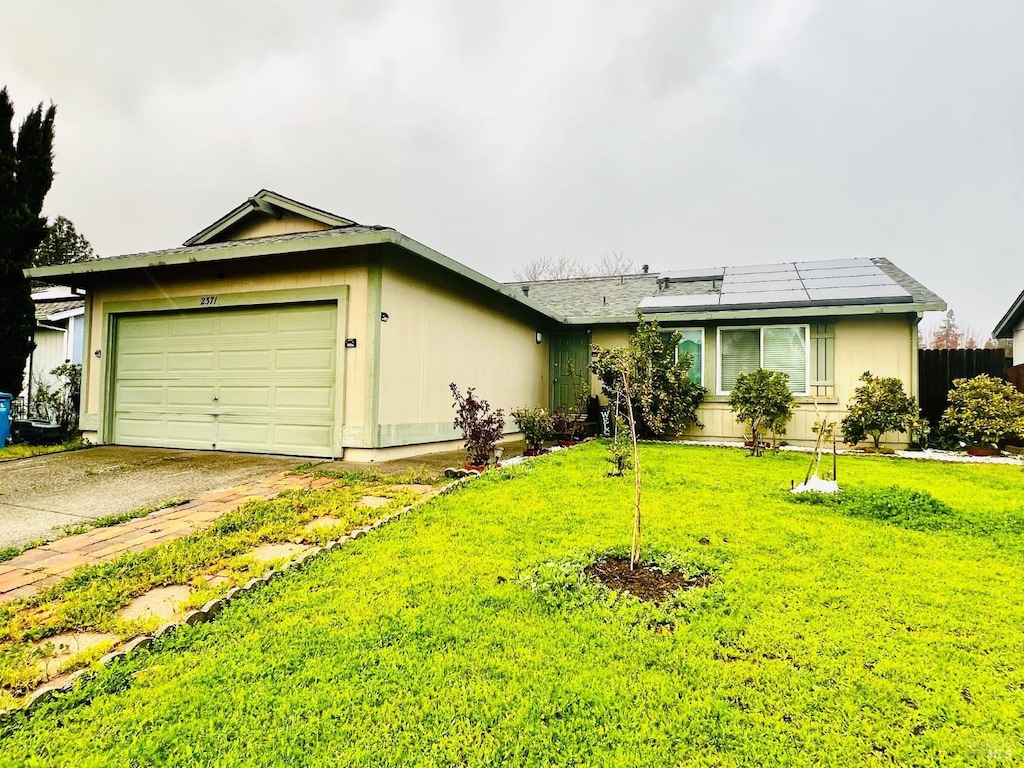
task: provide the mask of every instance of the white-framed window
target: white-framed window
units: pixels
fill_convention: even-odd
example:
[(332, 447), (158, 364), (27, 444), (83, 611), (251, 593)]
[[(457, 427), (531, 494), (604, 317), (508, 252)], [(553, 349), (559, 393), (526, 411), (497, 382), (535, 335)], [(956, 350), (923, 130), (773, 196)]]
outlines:
[(809, 326), (805, 324), (791, 325), (728, 327), (718, 329), (718, 360), (717, 393), (721, 395), (729, 395), (739, 373), (750, 373), (758, 368), (787, 373), (790, 391), (797, 395), (808, 395), (810, 361)]
[(675, 351), (676, 361), (681, 360), (686, 353), (692, 357), (692, 363), (689, 372), (689, 378), (698, 385), (703, 385), (704, 361), (704, 328), (675, 328), (672, 332), (678, 332), (681, 337)]

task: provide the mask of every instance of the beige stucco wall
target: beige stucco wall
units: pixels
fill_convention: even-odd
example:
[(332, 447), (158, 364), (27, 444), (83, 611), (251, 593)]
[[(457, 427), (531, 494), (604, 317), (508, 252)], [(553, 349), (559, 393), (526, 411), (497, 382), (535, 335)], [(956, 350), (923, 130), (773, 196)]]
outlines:
[[(895, 376), (903, 381), (905, 391), (916, 397), (917, 386), (915, 376), (917, 348), (914, 333), (915, 317), (906, 315), (840, 316), (826, 321), (835, 324), (834, 398), (820, 398), (816, 409), (812, 398), (797, 398), (799, 404), (784, 439), (793, 444), (812, 444), (814, 440), (814, 422), (823, 417), (838, 424), (863, 372), (870, 370), (874, 375)], [(742, 426), (735, 421), (726, 396), (716, 395), (717, 326), (705, 325), (704, 384), (709, 392), (697, 413), (705, 428), (687, 433), (687, 437), (716, 440), (740, 440), (743, 435)], [(597, 327), (592, 332), (593, 342), (600, 346), (621, 346), (628, 343), (629, 327)], [(907, 446), (909, 435), (886, 434), (883, 439), (886, 444), (898, 447)], [(819, 318), (808, 322), (827, 322)], [(595, 382), (594, 391), (599, 389)]]
[[(366, 255), (358, 250), (307, 255), (290, 255), (280, 261), (250, 259), (236, 264), (219, 263), (140, 271), (130, 276), (112, 275), (90, 290), (86, 309), (88, 318), (83, 377), (83, 426), (86, 438), (94, 442), (100, 442), (105, 390), (105, 369), (114, 352), (110, 345), (107, 315), (111, 306), (162, 309), (169, 303), (181, 308), (206, 309), (197, 301), (202, 296), (219, 297), (218, 306), (227, 305), (229, 296), (244, 299), (243, 294), (254, 294), (251, 306), (267, 302), (267, 291), (289, 300), (302, 301), (304, 290), (348, 286), (345, 335), (362, 339), (366, 338), (368, 269)], [(339, 365), (344, 365), (344, 402), (342, 408), (343, 435), (345, 444), (358, 444), (363, 440), (366, 358), (372, 349), (364, 343), (353, 349), (340, 349)]]
[(516, 430), (509, 411), (519, 406), (546, 405), (548, 397), (548, 356), (547, 333), (542, 344), (536, 344), (537, 321), (503, 306), (499, 297), (463, 282), (455, 283), (410, 265), (390, 265), (386, 259), (382, 277), (381, 310), (389, 314), (389, 320), (381, 325), (379, 418), (382, 447), (458, 437), (452, 426), (453, 402), (448, 383), (455, 382), (463, 392), (469, 385), (494, 408), (505, 409), (507, 431)]
[(244, 240), (269, 236), (274, 236), (324, 230), (329, 229), (329, 225), (289, 212), (284, 212), (279, 220), (269, 216), (259, 216), (254, 213), (228, 229), (217, 237), (215, 241)]
[(1014, 365), (1024, 364), (1024, 320), (1016, 328), (1013, 339), (1013, 361)]

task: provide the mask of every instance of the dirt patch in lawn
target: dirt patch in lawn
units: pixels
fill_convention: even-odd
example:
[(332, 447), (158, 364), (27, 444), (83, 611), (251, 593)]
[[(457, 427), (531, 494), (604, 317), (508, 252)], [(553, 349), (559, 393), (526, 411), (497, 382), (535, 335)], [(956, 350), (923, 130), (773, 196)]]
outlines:
[(663, 571), (655, 564), (639, 564), (631, 571), (629, 559), (624, 557), (607, 557), (592, 563), (583, 570), (586, 574), (599, 580), (612, 590), (628, 592), (642, 600), (653, 602), (661, 602), (667, 599), (676, 591), (708, 586), (714, 580), (710, 574), (701, 574), (690, 576), (679, 571)]

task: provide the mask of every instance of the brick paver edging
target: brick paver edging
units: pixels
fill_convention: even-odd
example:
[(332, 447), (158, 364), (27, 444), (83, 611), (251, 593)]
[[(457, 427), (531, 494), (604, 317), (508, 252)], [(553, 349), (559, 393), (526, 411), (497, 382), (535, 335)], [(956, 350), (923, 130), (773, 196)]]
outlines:
[(0, 562), (0, 604), (35, 595), (44, 588), (63, 580), (79, 567), (108, 561), (126, 553), (143, 551), (165, 542), (182, 538), (205, 528), (224, 515), (237, 509), (250, 500), (267, 501), (290, 489), (320, 489), (338, 482), (335, 478), (282, 472), (255, 482), (207, 494), (195, 500), (161, 509), (117, 525), (95, 528), (84, 533), (68, 536), (28, 550), (8, 561)]
[[(27, 696), (22, 707), (16, 707), (0, 710), (0, 723), (19, 714), (28, 715), (44, 703), (71, 691), (80, 680), (94, 673), (97, 665), (101, 667), (109, 666), (139, 651), (149, 648), (152, 644), (182, 626), (189, 626), (210, 621), (231, 601), (291, 571), (300, 569), (319, 554), (335, 550), (398, 518), (432, 500), (446, 495), (481, 475), (473, 474), (454, 481), (424, 495), (413, 503), (390, 515), (355, 529), (338, 539), (330, 541), (322, 547), (306, 551), (293, 560), (270, 570), (260, 577), (251, 579), (243, 585), (232, 588), (220, 598), (213, 599), (200, 608), (188, 612), (178, 620), (167, 623), (159, 628), (151, 635), (136, 636), (101, 658), (91, 667), (82, 669), (72, 673), (63, 681), (57, 684), (44, 685)], [(329, 478), (332, 483), (336, 482), (336, 478)]]

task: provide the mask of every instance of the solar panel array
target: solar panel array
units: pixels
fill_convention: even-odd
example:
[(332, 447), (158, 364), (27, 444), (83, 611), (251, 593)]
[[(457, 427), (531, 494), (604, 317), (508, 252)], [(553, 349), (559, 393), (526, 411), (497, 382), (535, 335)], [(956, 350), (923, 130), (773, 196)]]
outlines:
[(689, 311), (718, 309), (803, 307), (874, 304), (911, 303), (913, 296), (897, 283), (869, 258), (815, 262), (806, 262), (730, 267), (706, 270), (689, 270), (663, 273), (658, 277), (670, 285), (675, 282), (690, 282), (719, 274), (722, 280), (719, 290), (697, 295), (657, 295), (644, 298), (638, 306), (642, 311)]

